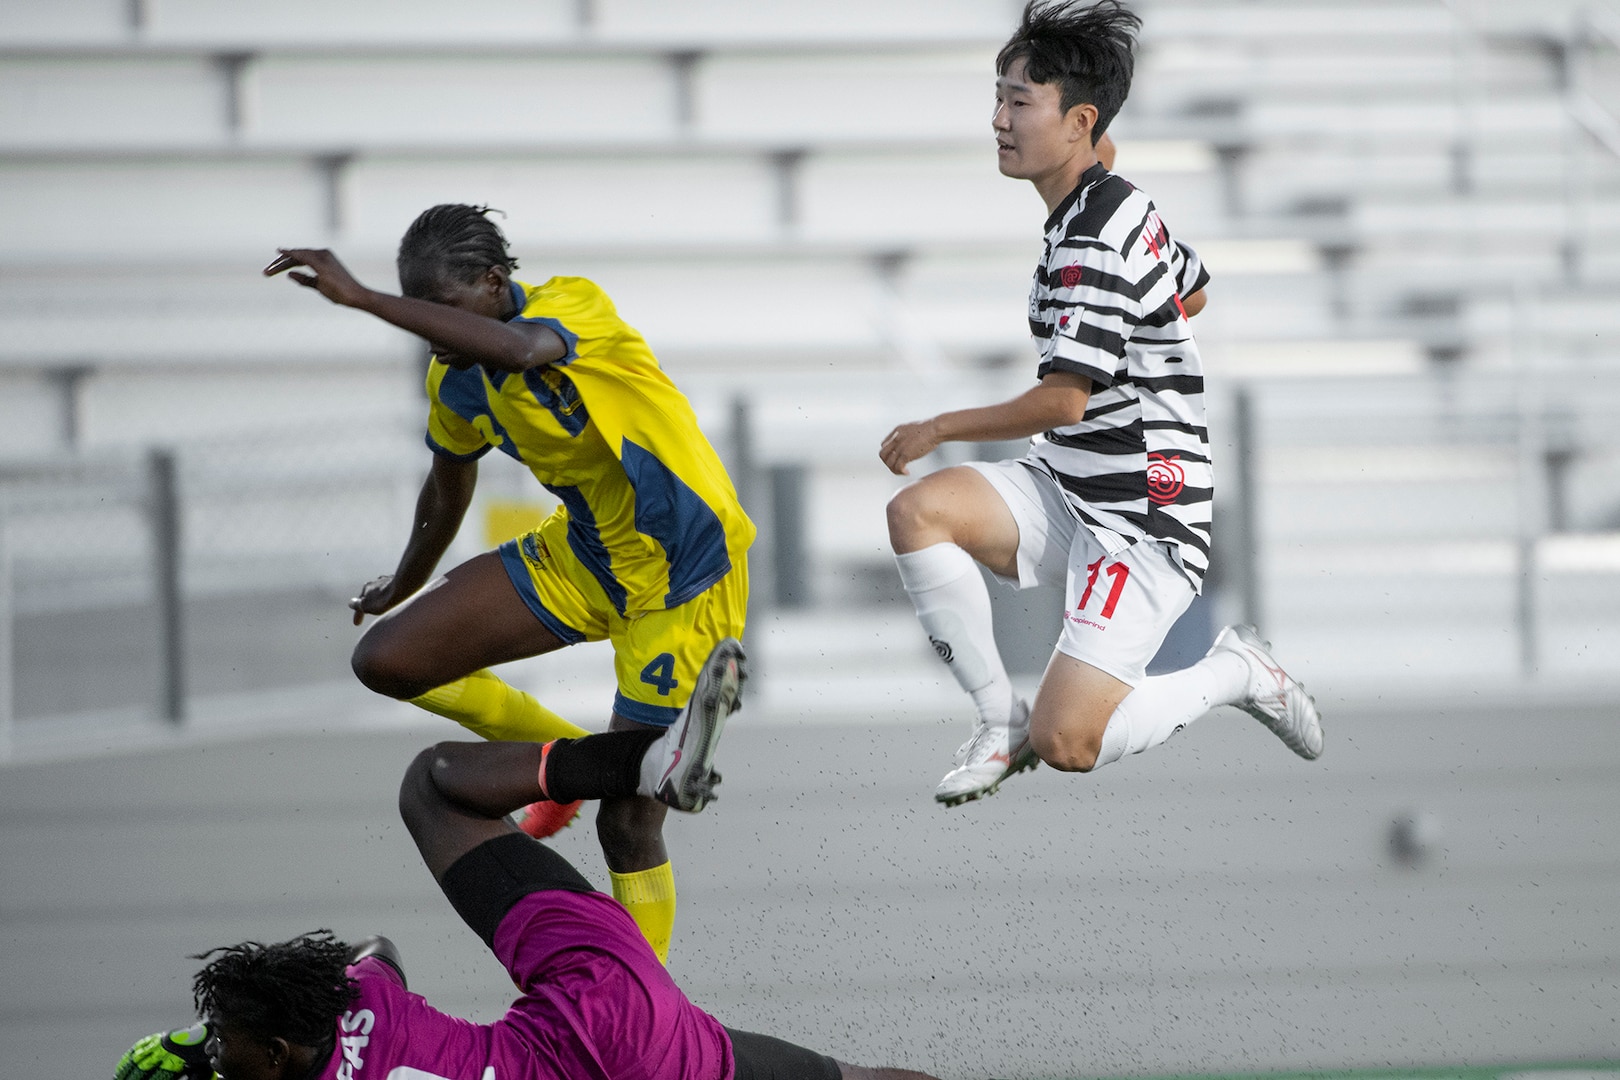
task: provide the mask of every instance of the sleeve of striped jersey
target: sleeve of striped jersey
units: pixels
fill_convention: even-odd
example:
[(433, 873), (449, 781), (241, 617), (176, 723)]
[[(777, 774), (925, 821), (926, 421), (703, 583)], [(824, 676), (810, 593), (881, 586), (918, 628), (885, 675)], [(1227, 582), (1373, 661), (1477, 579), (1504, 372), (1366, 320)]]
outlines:
[(430, 405), (426, 435), (427, 446), (436, 453), (459, 461), (470, 461), (481, 457), (493, 447), (481, 432), (473, 425), (436, 399), (432, 399)]
[(1183, 297), (1187, 297), (1206, 286), (1210, 280), (1210, 275), (1197, 252), (1191, 246), (1180, 240), (1176, 240), (1174, 259), (1178, 293)]
[[(1090, 243), (1055, 247), (1046, 270), (1050, 289), (1047, 314), (1055, 333), (1053, 347), (1038, 373), (1041, 377), (1051, 371), (1066, 371), (1087, 376), (1097, 388), (1112, 385), (1125, 363), (1127, 343), (1142, 315), (1136, 287), (1127, 275), (1125, 262), (1118, 252)], [(1063, 283), (1074, 278), (1075, 267), (1079, 277), (1072, 286)]]

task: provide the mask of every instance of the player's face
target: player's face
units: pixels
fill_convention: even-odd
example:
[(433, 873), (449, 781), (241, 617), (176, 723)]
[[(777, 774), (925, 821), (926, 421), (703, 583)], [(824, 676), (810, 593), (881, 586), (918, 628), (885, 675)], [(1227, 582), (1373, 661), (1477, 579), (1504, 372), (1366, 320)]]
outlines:
[(216, 1016), (210, 1018), (211, 1035), (204, 1047), (219, 1080), (279, 1080), (281, 1070), (274, 1067), (269, 1045), (225, 1018)]
[(1066, 113), (1061, 108), (1061, 87), (1055, 83), (1037, 83), (1027, 78), (1025, 60), (1017, 57), (996, 81), (996, 107), (991, 123), (996, 137), (999, 168), (1003, 175), (1018, 179), (1038, 180), (1059, 171), (1089, 148), (1089, 127), (1082, 115), (1087, 106), (1075, 106)]
[[(492, 269), (471, 282), (461, 282), (447, 276), (441, 276), (431, 290), (417, 298), (467, 311), (490, 318), (502, 319), (508, 316), (511, 301), (507, 291), (508, 279)], [(466, 360), (434, 343), (430, 343), (431, 350), (439, 360), (451, 367), (461, 369), (471, 367), (474, 361)]]

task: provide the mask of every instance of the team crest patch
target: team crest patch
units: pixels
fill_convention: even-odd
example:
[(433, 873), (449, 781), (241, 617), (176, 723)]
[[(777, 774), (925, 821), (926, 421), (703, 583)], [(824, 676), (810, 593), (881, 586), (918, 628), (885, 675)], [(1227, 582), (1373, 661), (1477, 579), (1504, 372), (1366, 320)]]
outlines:
[(525, 560), (539, 568), (543, 569), (551, 558), (548, 546), (542, 541), (536, 533), (531, 532), (523, 536), (520, 541), (520, 550)]
[(1146, 473), (1149, 499), (1153, 504), (1161, 506), (1174, 502), (1184, 488), (1185, 474), (1177, 456), (1169, 458), (1156, 453), (1149, 455)]
[(1082, 267), (1076, 263), (1060, 268), (1059, 275), (1061, 285), (1065, 288), (1074, 288), (1080, 284), (1082, 277)]

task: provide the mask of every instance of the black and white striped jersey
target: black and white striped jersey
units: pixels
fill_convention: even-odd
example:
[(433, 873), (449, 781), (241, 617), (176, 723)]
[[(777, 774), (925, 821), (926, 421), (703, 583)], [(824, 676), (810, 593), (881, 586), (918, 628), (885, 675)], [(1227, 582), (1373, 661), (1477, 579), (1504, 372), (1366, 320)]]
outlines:
[(1029, 304), (1029, 327), (1041, 355), (1038, 377), (1058, 370), (1088, 376), (1093, 386), (1082, 421), (1033, 437), (1028, 463), (1051, 474), (1062, 485), (1076, 514), (1111, 551), (1146, 538), (1171, 544), (1195, 588), (1200, 588), (1209, 560), (1213, 476), (1205, 412), (1203, 368), (1180, 298), (1202, 288), (1209, 277), (1194, 251), (1172, 239), (1149, 197), (1098, 163), (1047, 220), (1045, 251), (1033, 279)]

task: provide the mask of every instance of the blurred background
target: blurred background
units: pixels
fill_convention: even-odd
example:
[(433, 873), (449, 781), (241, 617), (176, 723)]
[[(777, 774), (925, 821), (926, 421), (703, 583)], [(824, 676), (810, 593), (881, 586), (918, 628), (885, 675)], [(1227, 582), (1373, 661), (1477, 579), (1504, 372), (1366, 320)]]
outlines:
[[(1045, 212), (1031, 187), (998, 176), (989, 129), (994, 55), (1020, 10), (1011, 0), (690, 1), (618, 0), (8, 0), (0, 5), (0, 758), (1, 1037), (9, 1050), (93, 1000), (101, 1035), (69, 1042), (96, 1063), (186, 1005), (184, 951), (348, 917), (362, 934), (411, 896), (452, 1005), (499, 1008), (501, 980), (456, 981), (476, 944), (419, 884), (331, 894), (312, 873), (291, 892), (230, 870), (245, 822), (293, 866), (324, 832), (294, 843), (266, 823), (295, 812), (387, 837), (383, 863), (413, 876), (389, 803), (410, 748), (451, 733), (353, 683), (348, 596), (396, 562), (425, 469), (422, 343), (258, 271), (281, 245), (332, 246), (369, 285), (392, 289), (396, 239), (420, 209), (449, 200), (498, 206), (525, 281), (576, 273), (600, 282), (692, 400), (762, 532), (752, 563), (753, 730), (733, 734), (766, 809), (693, 825), (675, 970), (751, 1023), (852, 1058), (896, 1047), (944, 1075), (1076, 1075), (1595, 1060), (1616, 1055), (1620, 653), (1620, 6), (1567, 0), (1147, 0), (1134, 92), (1114, 126), (1119, 172), (1149, 193), (1214, 274), (1198, 333), (1217, 457), (1217, 558), (1207, 593), (1167, 642), (1161, 667), (1196, 659), (1223, 621), (1254, 621), (1324, 706), (1330, 749), (1321, 767), (1297, 763), (1232, 716), (1193, 728), (1176, 746), (1092, 779), (1050, 775), (945, 819), (927, 800), (971, 714), (917, 630), (887, 549), (878, 440), (896, 422), (1019, 393), (1034, 373), (1022, 310)], [(1076, 912), (1075, 880), (1104, 891), (1082, 910), (1153, 911), (1128, 963), (1052, 1000), (1028, 957), (1005, 987), (955, 936), (909, 942), (920, 879), (966, 892), (937, 919), (1010, 955), (1055, 932), (1080, 951), (1051, 961), (1074, 972), (1119, 954)], [(492, 454), (451, 564), (507, 538), (550, 509), (526, 471)], [(591, 727), (605, 723), (612, 664), (603, 646), (515, 665), (512, 678)], [(862, 926), (818, 908), (788, 944), (757, 921), (808, 865), (840, 896), (884, 895)], [(995, 589), (999, 637), (1021, 680), (1039, 675), (1058, 618), (1052, 602)], [(793, 978), (840, 933), (889, 970), (804, 1005)], [(962, 954), (982, 992), (916, 999), (941, 951)], [(95, 982), (134, 934), (161, 989)], [(837, 833), (881, 827), (885, 847), (811, 857), (818, 820)], [(213, 851), (213, 904), (160, 887), (197, 869), (172, 849)], [(698, 940), (731, 932), (746, 988), (699, 964)], [(1049, 1032), (1082, 1001), (1100, 1025), (1083, 1042), (1047, 1045), (1019, 1024)], [(811, 783), (829, 742), (859, 759), (827, 774), (832, 816)], [(364, 785), (308, 781), (346, 753), (363, 757)], [(708, 880), (749, 849), (755, 892)], [(999, 1033), (966, 1057), (951, 1043), (972, 1017)], [(951, 446), (922, 469), (1017, 448)], [(1279, 1020), (1307, 1002), (1324, 1018), (1308, 1036)], [(595, 868), (594, 845), (582, 827), (569, 853)]]

